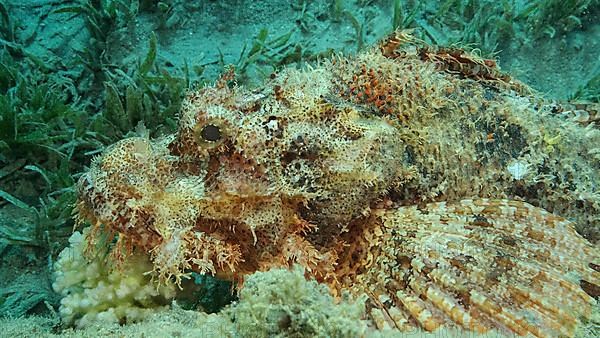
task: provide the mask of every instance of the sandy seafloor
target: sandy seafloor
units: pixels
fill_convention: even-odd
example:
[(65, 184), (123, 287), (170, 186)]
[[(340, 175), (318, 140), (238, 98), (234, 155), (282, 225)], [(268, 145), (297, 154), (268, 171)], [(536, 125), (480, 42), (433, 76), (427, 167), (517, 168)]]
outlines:
[[(271, 39), (292, 31), (291, 41), (314, 55), (330, 50), (351, 54), (357, 51), (355, 27), (347, 19), (333, 20), (331, 12), (331, 1), (286, 1), (282, 0), (260, 1), (238, 0), (232, 1), (176, 1), (166, 1), (171, 7), (167, 14), (150, 11), (140, 11), (133, 23), (113, 36), (107, 52), (115, 65), (125, 65), (139, 62), (146, 54), (151, 33), (155, 31), (158, 39), (158, 63), (172, 72), (180, 71), (184, 64), (203, 67), (206, 79), (214, 79), (220, 70), (220, 58), (226, 63), (236, 63), (242, 51), (263, 28), (267, 28)], [(0, 319), (0, 337), (218, 337), (233, 334), (219, 316), (176, 309), (156, 315), (144, 322), (123, 326), (93, 327), (82, 331), (62, 328), (56, 313), (58, 296), (52, 292), (50, 267), (53, 257), (42, 259), (32, 248), (14, 246), (2, 242), (0, 236), (0, 285), (4, 318)], [(501, 45), (497, 56), (501, 68), (534, 88), (546, 97), (558, 100), (566, 99), (600, 71), (600, 19), (591, 14), (583, 18), (581, 27), (541, 39), (516, 38)], [(57, 58), (74, 68), (64, 71), (76, 71), (80, 68), (75, 51), (84, 49), (90, 37), (82, 18), (68, 13), (52, 13), (57, 9), (77, 1), (39, 0), (5, 0), (11, 16), (19, 25), (17, 33), (23, 40), (28, 51), (42, 58)], [(390, 32), (392, 1), (342, 1), (345, 9), (365, 20), (364, 33), (365, 45), (371, 45)], [(26, 227), (32, 221), (8, 204), (0, 204), (0, 222), (18, 227)], [(248, 83), (260, 83), (261, 70), (250, 68)], [(457, 336), (465, 337), (473, 335), (446, 331), (440, 331), (430, 336), (441, 337)], [(596, 314), (590, 322), (588, 333), (597, 332), (600, 320)], [(15, 294), (20, 294), (20, 298), (11, 305), (16, 310), (11, 314), (5, 301)], [(426, 335), (422, 333), (407, 333), (399, 336), (408, 337)]]

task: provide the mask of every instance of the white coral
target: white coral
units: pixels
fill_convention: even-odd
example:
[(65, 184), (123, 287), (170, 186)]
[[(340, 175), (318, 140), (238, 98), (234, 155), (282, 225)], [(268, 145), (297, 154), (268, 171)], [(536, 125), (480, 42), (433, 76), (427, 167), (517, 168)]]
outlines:
[(175, 288), (171, 285), (157, 287), (145, 273), (152, 269), (152, 265), (145, 256), (131, 256), (116, 270), (107, 265), (105, 258), (105, 252), (96, 252), (94, 256), (83, 252), (86, 247), (88, 232), (86, 228), (83, 233), (75, 232), (69, 240), (70, 245), (61, 252), (55, 266), (55, 281), (53, 285), (54, 290), (63, 296), (59, 312), (64, 322), (69, 325), (75, 325), (80, 328), (89, 326), (97, 322), (109, 323), (132, 322), (137, 321), (158, 310), (165, 308), (164, 304), (175, 295)]

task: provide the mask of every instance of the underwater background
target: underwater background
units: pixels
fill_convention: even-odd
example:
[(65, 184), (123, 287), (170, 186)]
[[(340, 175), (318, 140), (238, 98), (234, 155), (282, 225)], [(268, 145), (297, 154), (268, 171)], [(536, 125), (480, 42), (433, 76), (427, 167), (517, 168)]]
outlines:
[[(95, 156), (117, 141), (143, 130), (153, 137), (175, 132), (177, 116), (185, 92), (214, 82), (229, 64), (234, 66), (236, 83), (253, 88), (284, 67), (307, 67), (338, 54), (353, 55), (372, 46), (396, 29), (410, 29), (413, 35), (432, 45), (460, 47), (488, 59), (496, 59), (501, 69), (527, 84), (549, 100), (592, 104), (600, 102), (600, 0), (554, 0), (481, 0), (402, 1), (398, 0), (265, 1), (101, 0), (0, 0), (0, 318), (0, 337), (93, 336), (103, 335), (144, 337), (165, 336), (211, 336), (234, 335), (222, 322), (207, 331), (199, 324), (200, 320), (181, 309), (176, 309), (150, 323), (122, 329), (115, 327), (78, 331), (61, 327), (57, 310), (61, 297), (53, 291), (53, 265), (74, 230), (83, 227), (73, 221), (72, 215), (76, 197), (75, 184)], [(180, 303), (183, 308), (216, 312), (235, 298), (230, 292), (231, 284), (196, 275), (198, 287), (193, 295)], [(330, 301), (326, 292), (311, 284), (297, 292), (311, 293), (325, 304)], [(218, 322), (219, 318), (207, 316), (202, 320)], [(166, 325), (170, 331), (159, 331)]]

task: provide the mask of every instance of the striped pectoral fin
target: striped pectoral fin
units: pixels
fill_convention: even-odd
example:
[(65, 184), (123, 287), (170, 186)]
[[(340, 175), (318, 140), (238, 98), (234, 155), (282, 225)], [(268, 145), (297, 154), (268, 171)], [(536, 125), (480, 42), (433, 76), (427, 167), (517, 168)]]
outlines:
[[(598, 272), (591, 268), (589, 263), (597, 264), (599, 252), (576, 233), (572, 225), (564, 219), (522, 202), (499, 200), (465, 200), (454, 204), (436, 203), (421, 207), (406, 207), (391, 211), (383, 216), (384, 234), (379, 235), (380, 256), (368, 271), (393, 271), (397, 282), (374, 281), (390, 295), (394, 307), (403, 312), (409, 323), (432, 331), (447, 324), (478, 332), (485, 332), (492, 329), (524, 335), (530, 334), (537, 337), (573, 336), (581, 317), (589, 317), (594, 300), (581, 286), (580, 280), (593, 286), (598, 285)], [(361, 279), (369, 280), (365, 274)]]

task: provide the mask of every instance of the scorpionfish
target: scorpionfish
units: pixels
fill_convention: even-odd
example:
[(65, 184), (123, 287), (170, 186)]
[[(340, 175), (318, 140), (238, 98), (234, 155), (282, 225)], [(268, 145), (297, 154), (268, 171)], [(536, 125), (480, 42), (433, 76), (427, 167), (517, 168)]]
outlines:
[(599, 295), (600, 253), (596, 245), (600, 224), (600, 147), (600, 132), (593, 122), (576, 117), (589, 116), (548, 101), (498, 69), (495, 63), (459, 49), (431, 47), (400, 31), (378, 46), (352, 57), (337, 56), (304, 70), (286, 69), (272, 75), (260, 88), (248, 89), (236, 85), (230, 71), (213, 85), (189, 92), (182, 105), (177, 132), (152, 139), (145, 135), (127, 138), (106, 149), (79, 181), (78, 217), (91, 223), (94, 231), (114, 235), (113, 259), (125, 259), (134, 251), (148, 254), (161, 281), (180, 283), (190, 270), (240, 282), (249, 273), (298, 264), (338, 296), (342, 290), (368, 295), (367, 314), (374, 327), (407, 330), (418, 327), (431, 332), (441, 327), (480, 332), (495, 330), (506, 333), (544, 337), (573, 336), (583, 320), (591, 315)]

